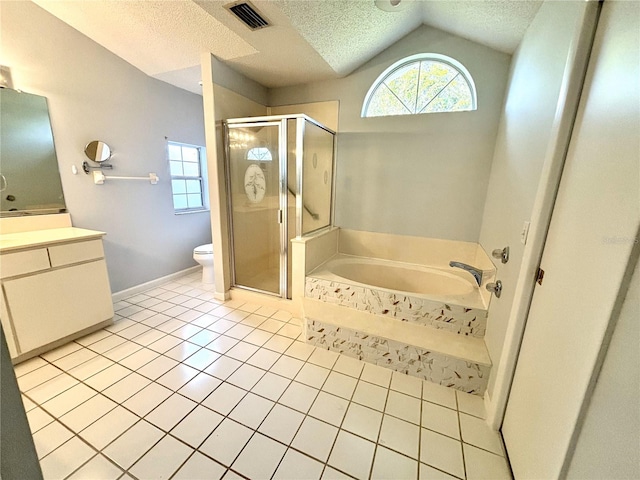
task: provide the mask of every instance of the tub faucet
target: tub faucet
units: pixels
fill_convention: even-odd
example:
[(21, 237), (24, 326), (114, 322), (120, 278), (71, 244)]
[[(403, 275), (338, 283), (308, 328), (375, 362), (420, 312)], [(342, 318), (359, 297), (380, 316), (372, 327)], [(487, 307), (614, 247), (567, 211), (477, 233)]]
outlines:
[(469, 265), (460, 262), (452, 261), (449, 263), (450, 267), (459, 268), (464, 270), (470, 273), (474, 278), (480, 287), (482, 282), (483, 271), (479, 269)]

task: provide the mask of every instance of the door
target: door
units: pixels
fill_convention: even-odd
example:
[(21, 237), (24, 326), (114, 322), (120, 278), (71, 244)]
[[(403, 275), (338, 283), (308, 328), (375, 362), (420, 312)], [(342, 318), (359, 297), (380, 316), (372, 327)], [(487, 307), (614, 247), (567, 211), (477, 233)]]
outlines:
[(281, 239), (281, 231), (283, 226), (282, 203), (286, 201), (282, 193), (282, 176), (286, 169), (281, 163), (280, 143), (282, 126), (281, 121), (249, 124), (228, 124), (229, 171), (229, 184), (231, 212), (234, 277), (232, 281), (235, 285), (281, 296), (285, 288), (280, 280), (284, 255)]
[(640, 121), (640, 3), (608, 0), (603, 7), (583, 92), (541, 263), (546, 275), (534, 293), (502, 428), (503, 436), (515, 477), (521, 479), (561, 477), (569, 459), (571, 442), (595, 364), (630, 255), (640, 221), (640, 154), (639, 143)]

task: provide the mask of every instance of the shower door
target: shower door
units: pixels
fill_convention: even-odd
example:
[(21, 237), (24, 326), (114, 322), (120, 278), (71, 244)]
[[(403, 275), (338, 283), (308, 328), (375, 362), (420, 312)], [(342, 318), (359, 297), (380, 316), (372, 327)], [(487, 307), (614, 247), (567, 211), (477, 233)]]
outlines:
[(280, 139), (283, 128), (282, 122), (265, 122), (261, 123), (227, 124), (228, 174), (228, 186), (230, 194), (230, 211), (232, 224), (233, 266), (233, 283), (246, 288), (282, 296), (286, 289), (281, 273), (286, 267), (286, 261), (281, 240), (286, 224), (283, 212), (286, 208), (286, 194), (282, 186), (287, 184), (283, 177), (286, 172), (285, 162), (286, 150)]

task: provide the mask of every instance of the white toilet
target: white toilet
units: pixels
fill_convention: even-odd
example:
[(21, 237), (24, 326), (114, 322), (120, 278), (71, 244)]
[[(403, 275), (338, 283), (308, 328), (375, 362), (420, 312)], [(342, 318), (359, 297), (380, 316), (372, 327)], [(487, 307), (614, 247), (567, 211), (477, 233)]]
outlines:
[(202, 265), (203, 269), (202, 276), (202, 283), (213, 284), (215, 279), (213, 261), (214, 263), (213, 247), (212, 243), (196, 247), (193, 252), (193, 257), (195, 261)]

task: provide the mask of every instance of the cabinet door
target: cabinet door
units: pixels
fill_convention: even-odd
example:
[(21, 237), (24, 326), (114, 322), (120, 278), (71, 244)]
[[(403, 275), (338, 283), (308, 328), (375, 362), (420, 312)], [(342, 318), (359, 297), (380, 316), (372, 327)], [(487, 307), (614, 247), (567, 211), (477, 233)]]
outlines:
[(70, 335), (113, 317), (113, 308), (105, 261), (101, 260), (17, 279), (5, 281), (4, 286), (8, 304), (20, 350), (24, 353)]

